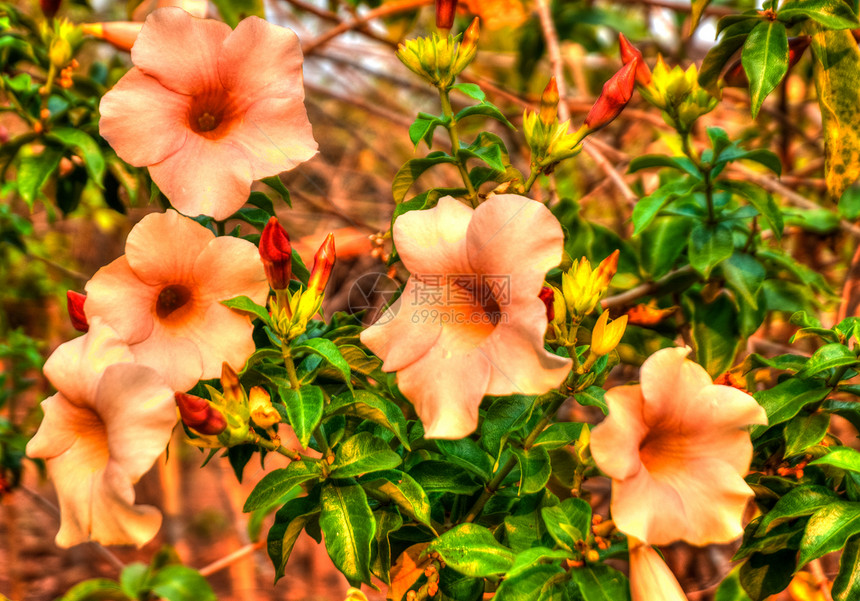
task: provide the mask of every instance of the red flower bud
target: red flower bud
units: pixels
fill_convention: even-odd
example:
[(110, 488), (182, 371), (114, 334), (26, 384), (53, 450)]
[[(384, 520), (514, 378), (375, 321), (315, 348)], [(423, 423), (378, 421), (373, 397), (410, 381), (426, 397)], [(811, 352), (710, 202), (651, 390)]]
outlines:
[(479, 37), (479, 18), (475, 17), (463, 35), (463, 39), (461, 49), (463, 50), (467, 50), (476, 45)]
[(222, 372), (220, 380), (225, 398), (228, 402), (242, 402), (245, 396), (237, 374), (233, 368), (226, 362), (222, 362)]
[(335, 243), (333, 234), (329, 234), (324, 241), (317, 252), (314, 259), (314, 264), (309, 278), (308, 291), (312, 290), (317, 296), (322, 295), (331, 273), (336, 258), (335, 247)]
[(86, 333), (89, 328), (87, 319), (84, 310), (84, 304), (86, 299), (86, 295), (70, 290), (67, 293), (67, 308), (70, 319), (73, 326), (78, 331)]
[(556, 121), (558, 112), (558, 106), (560, 98), (557, 83), (555, 77), (552, 77), (543, 92), (541, 96), (539, 117), (541, 122), (548, 127)]
[(539, 298), (542, 300), (546, 307), (547, 321), (551, 322), (555, 319), (554, 306), (554, 293), (552, 288), (548, 286), (543, 286), (540, 291)]
[(645, 86), (649, 84), (651, 80), (651, 74), (650, 70), (646, 64), (640, 51), (628, 41), (626, 37), (621, 33), (619, 33), (619, 39), (620, 51), (622, 62), (626, 65), (631, 62), (638, 60), (635, 79), (638, 84)]
[(726, 87), (747, 88), (749, 81), (743, 68), (741, 60), (737, 58), (725, 72), (723, 78)]
[(181, 420), (188, 427), (201, 434), (208, 435), (217, 435), (224, 431), (227, 425), (224, 416), (205, 399), (180, 392), (175, 392), (175, 400), (179, 409)]
[(287, 232), (281, 225), (276, 217), (271, 217), (262, 232), (259, 244), (259, 251), (263, 262), (266, 275), (272, 290), (284, 290), (288, 288), (291, 277), (291, 262), (292, 250)]
[(800, 36), (792, 38), (788, 39), (789, 47), (789, 68), (795, 65), (801, 58), (805, 50), (811, 44), (811, 38), (808, 36)]
[(457, 4), (457, 0), (436, 0), (436, 22), (437, 28), (448, 30), (453, 26), (455, 11)]
[(55, 16), (59, 9), (61, 4), (62, 0), (40, 0), (40, 6), (42, 11), (44, 15), (47, 19), (51, 19)]
[(607, 125), (619, 115), (632, 96), (635, 83), (635, 72), (639, 63), (636, 59), (625, 65), (605, 83), (601, 94), (586, 117), (585, 126), (593, 132)]

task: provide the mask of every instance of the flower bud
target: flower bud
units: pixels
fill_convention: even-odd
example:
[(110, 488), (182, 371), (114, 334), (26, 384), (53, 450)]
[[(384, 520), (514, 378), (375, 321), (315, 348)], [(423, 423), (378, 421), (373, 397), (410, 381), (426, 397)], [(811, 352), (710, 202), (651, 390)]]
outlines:
[(333, 234), (329, 234), (321, 245), (314, 258), (314, 264), (309, 278), (308, 291), (312, 291), (314, 296), (318, 297), (322, 295), (329, 279), (336, 258), (335, 247), (335, 242)]
[(59, 9), (62, 2), (62, 0), (40, 0), (40, 7), (44, 15), (47, 19), (51, 19), (55, 16)]
[(556, 122), (558, 113), (558, 106), (560, 98), (557, 83), (555, 77), (552, 77), (543, 92), (541, 97), (539, 117), (541, 122), (547, 127), (551, 127)]
[(607, 354), (614, 350), (620, 341), (624, 333), (628, 319), (626, 314), (610, 323), (608, 321), (608, 311), (604, 311), (598, 318), (593, 330), (590, 349), (593, 354), (597, 356), (602, 356)]
[(808, 36), (791, 37), (788, 41), (789, 47), (788, 63), (789, 61), (789, 68), (795, 65), (801, 58), (805, 50), (811, 44), (811, 38)]
[(118, 49), (126, 51), (130, 51), (136, 40), (144, 23), (132, 22), (119, 22), (90, 23), (82, 24), (80, 27), (83, 33), (108, 42)]
[(67, 308), (70, 319), (73, 326), (78, 331), (86, 333), (89, 329), (87, 318), (84, 311), (84, 304), (86, 299), (86, 295), (70, 290), (67, 293)]
[(636, 305), (627, 311), (628, 323), (632, 325), (645, 326), (655, 326), (676, 311), (676, 307), (670, 307), (665, 309), (659, 308), (655, 299), (653, 299), (646, 304), (640, 304)]
[(600, 263), (594, 272), (595, 284), (601, 290), (601, 294), (609, 285), (617, 271), (617, 267), (620, 254), (620, 250), (616, 249)]
[(464, 33), (460, 52), (469, 51), (477, 46), (479, 35), (479, 18), (475, 17)]
[(222, 386), (224, 399), (228, 404), (235, 403), (242, 403), (245, 398), (245, 394), (235, 370), (226, 362), (222, 362), (222, 374), (220, 380)]
[(436, 0), (436, 24), (438, 29), (450, 30), (453, 25), (457, 3), (457, 0)]
[(651, 74), (650, 70), (646, 64), (640, 51), (628, 41), (626, 37), (621, 33), (619, 33), (619, 41), (621, 58), (624, 65), (638, 60), (635, 77), (636, 82), (644, 86), (648, 85), (651, 80)]
[(249, 406), (250, 416), (256, 425), (266, 429), (280, 422), (280, 415), (272, 404), (269, 393), (261, 387), (255, 385), (249, 392)]
[(548, 286), (543, 286), (540, 291), (539, 297), (543, 302), (546, 307), (546, 313), (548, 322), (552, 322), (555, 318), (554, 305), (554, 292), (552, 287)]
[(585, 121), (586, 127), (593, 132), (607, 125), (619, 115), (631, 98), (634, 88), (636, 70), (639, 64), (639, 60), (634, 60), (625, 65), (605, 83), (601, 94), (587, 115)]
[(567, 272), (562, 274), (562, 290), (569, 311), (577, 320), (593, 311), (602, 295), (604, 294), (617, 270), (619, 251), (616, 250), (602, 261), (596, 269), (592, 270), (590, 262), (584, 257), (580, 260), (574, 261), (571, 267)]
[(72, 59), (72, 47), (68, 40), (62, 37), (56, 37), (51, 42), (49, 50), (49, 58), (52, 65), (59, 69), (65, 66)]
[(182, 421), (186, 426), (203, 435), (217, 435), (224, 431), (227, 425), (224, 415), (206, 399), (180, 392), (175, 392), (175, 398)]
[(272, 290), (283, 290), (288, 289), (291, 277), (292, 259), (292, 251), (288, 234), (276, 217), (272, 216), (262, 231), (259, 246), (259, 250), (263, 263), (266, 275)]

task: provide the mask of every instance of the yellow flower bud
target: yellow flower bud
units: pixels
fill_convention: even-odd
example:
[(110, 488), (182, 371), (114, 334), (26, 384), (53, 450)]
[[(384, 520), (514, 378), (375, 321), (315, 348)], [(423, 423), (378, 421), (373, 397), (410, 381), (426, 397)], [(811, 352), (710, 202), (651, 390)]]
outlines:
[(567, 272), (562, 274), (562, 291), (569, 311), (575, 318), (580, 319), (594, 310), (600, 298), (604, 294), (617, 270), (619, 251), (616, 250), (601, 262), (594, 271), (586, 257), (575, 261)]
[(603, 356), (613, 351), (620, 341), (624, 333), (627, 322), (627, 314), (611, 322), (608, 322), (608, 311), (604, 311), (597, 320), (592, 333), (591, 346), (591, 353), (597, 356)]
[(270, 397), (267, 391), (261, 387), (255, 386), (249, 392), (249, 406), (250, 416), (256, 425), (266, 429), (280, 422), (280, 415), (271, 403)]

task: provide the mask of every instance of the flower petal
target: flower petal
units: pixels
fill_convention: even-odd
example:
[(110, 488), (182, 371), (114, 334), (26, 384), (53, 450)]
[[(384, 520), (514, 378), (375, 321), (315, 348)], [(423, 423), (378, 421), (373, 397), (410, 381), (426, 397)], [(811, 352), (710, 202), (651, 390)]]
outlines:
[(411, 364), (427, 353), (439, 337), (442, 331), (441, 322), (422, 316), (422, 311), (428, 311), (427, 305), (419, 301), (418, 293), (420, 286), (416, 287), (416, 280), (410, 277), (401, 295), (380, 317), (377, 322), (360, 333), (360, 341), (384, 361), (382, 369), (387, 372), (398, 371)]
[(163, 213), (152, 213), (144, 217), (130, 232), (126, 242), (126, 257), (131, 268), (139, 279), (152, 286), (162, 287), (171, 283), (193, 282), (194, 265), (200, 254), (216, 237), (209, 229), (173, 210), (168, 210)]
[(173, 390), (168, 387), (156, 371), (143, 365), (126, 363), (109, 366), (102, 377), (95, 397), (95, 408), (104, 424), (110, 457), (134, 483), (150, 469), (158, 457), (164, 452), (177, 419)]
[(424, 426), (426, 438), (460, 439), (476, 430), (478, 419), (478, 408), (485, 393), (490, 375), (490, 363), (478, 349), (462, 354), (448, 351), (446, 328), (440, 338), (423, 357), (398, 372), (397, 379), (400, 390), (413, 404)]
[(475, 272), (487, 275), (508, 275), (516, 285), (510, 287), (514, 302), (521, 298), (536, 297), (542, 287), (546, 272), (561, 262), (563, 247), (563, 233), (557, 220), (543, 204), (528, 198), (516, 195), (496, 195), (475, 209), (474, 216), (468, 227), (467, 242), (469, 263)]
[(203, 362), (200, 350), (195, 342), (184, 337), (173, 335), (159, 322), (157, 322), (150, 336), (145, 340), (131, 347), (136, 362), (149, 367), (158, 372), (172, 390), (184, 392), (193, 387), (203, 376)]
[(700, 390), (695, 400), (690, 403), (690, 409), (686, 412), (682, 428), (684, 432), (697, 432), (706, 428), (710, 431), (717, 429), (745, 428), (753, 424), (768, 425), (767, 416), (765, 410), (750, 394), (730, 386), (720, 385), (707, 385)]
[(57, 456), (68, 450), (78, 439), (79, 433), (74, 425), (92, 418), (93, 414), (89, 409), (82, 408), (72, 403), (59, 392), (41, 402), (41, 406), (44, 416), (38, 430), (26, 445), (26, 453), (28, 457), (49, 459)]
[(301, 45), (296, 34), (290, 29), (277, 26), (255, 16), (251, 16), (242, 20), (224, 41), (218, 59), (218, 69), (223, 86), (229, 90), (240, 91), (245, 98), (256, 100), (263, 95), (267, 97), (292, 97), (301, 102), (303, 95), (302, 64), (303, 59)]
[(123, 160), (135, 166), (142, 167), (160, 162), (181, 148), (188, 134), (188, 114), (191, 98), (174, 92), (162, 86), (158, 80), (143, 73), (140, 69), (132, 68), (113, 88), (104, 95), (100, 103), (99, 133), (105, 138)]
[(98, 317), (115, 330), (122, 339), (131, 344), (144, 340), (152, 332), (154, 321), (154, 308), (159, 290), (142, 282), (131, 268), (125, 256), (121, 256), (109, 264), (99, 269), (86, 285), (87, 297), (84, 307), (87, 317), (91, 324)]
[(303, 101), (303, 93), (298, 93), (286, 98), (265, 98), (257, 101), (247, 109), (242, 120), (234, 125), (228, 135), (229, 141), (239, 147), (243, 151), (253, 170), (253, 179), (259, 179), (290, 170), (313, 157), (317, 152), (318, 146), (313, 137), (312, 129)]
[(663, 560), (651, 546), (634, 539), (630, 539), (629, 559), (630, 563), (630, 579), (631, 601), (653, 601), (657, 599), (661, 601), (688, 601), (676, 578)]
[(150, 175), (178, 211), (190, 216), (205, 214), (219, 220), (225, 219), (241, 208), (249, 196), (252, 178), (252, 169), (243, 151), (228, 143), (210, 140), (195, 134), (189, 134), (185, 144), (181, 149), (166, 159), (149, 167)]
[(413, 274), (420, 276), (425, 275), (470, 274), (474, 273), (469, 263), (466, 248), (466, 236), (473, 210), (449, 196), (440, 199), (436, 207), (428, 210), (406, 212), (395, 220), (393, 228), (393, 237), (398, 252), (406, 268)]
[[(490, 380), (486, 394), (501, 395), (516, 393), (527, 394), (541, 394), (560, 385), (571, 369), (572, 361), (550, 353), (544, 349), (544, 337), (547, 325), (546, 308), (542, 301), (536, 296), (503, 311), (498, 324), (490, 335), (479, 347), (486, 355), (492, 367)], [(519, 282), (513, 281), (515, 287)]]
[(622, 480), (634, 476), (642, 467), (639, 450), (640, 444), (646, 433), (646, 429), (642, 419), (642, 404), (641, 387), (636, 385), (614, 387), (607, 391), (605, 397), (609, 410), (608, 417), (591, 431), (590, 448), (595, 461), (601, 470), (615, 480)]
[(214, 20), (195, 18), (180, 8), (166, 7), (154, 11), (148, 16), (131, 52), (132, 63), (146, 74), (156, 78), (163, 86), (181, 94), (195, 95), (221, 86), (217, 65), (218, 56), (224, 41), (231, 33), (230, 27), (224, 23)]
[(269, 286), (257, 247), (249, 241), (233, 237), (219, 237), (210, 240), (206, 246), (197, 254), (193, 269), (193, 279), (197, 283), (199, 301), (206, 303), (217, 303), (239, 296), (246, 296), (259, 305), (264, 305), (269, 294)]
[(646, 424), (652, 426), (659, 423), (662, 429), (680, 431), (681, 426), (686, 420), (685, 416), (694, 406), (693, 400), (700, 394), (703, 388), (713, 384), (709, 375), (701, 366), (685, 358), (690, 353), (690, 348), (664, 348), (656, 352), (644, 361), (640, 371), (642, 394), (645, 400), (643, 407), (643, 416)]
[(623, 480), (613, 480), (612, 496), (610, 505), (612, 518), (620, 531), (652, 544), (669, 544), (679, 539), (684, 524), (688, 517), (685, 512), (685, 507), (677, 490), (670, 484), (656, 480), (643, 466), (634, 476)]

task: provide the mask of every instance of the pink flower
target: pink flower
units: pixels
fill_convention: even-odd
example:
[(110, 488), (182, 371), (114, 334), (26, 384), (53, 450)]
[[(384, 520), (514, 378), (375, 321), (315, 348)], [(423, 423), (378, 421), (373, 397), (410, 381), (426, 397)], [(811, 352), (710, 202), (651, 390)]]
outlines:
[(628, 537), (630, 570), (630, 581), (631, 601), (687, 601), (687, 598), (672, 572), (656, 551), (649, 545), (632, 537)]
[(746, 425), (767, 423), (765, 412), (748, 393), (728, 386), (715, 385), (703, 367), (685, 358), (690, 350), (685, 348), (668, 348), (656, 352), (642, 364), (639, 385), (613, 387), (605, 395), (610, 410), (607, 419), (592, 431), (591, 450), (598, 467), (613, 479), (611, 512), (618, 529), (650, 544), (664, 545), (682, 539), (694, 545), (729, 542), (742, 534), (741, 520), (744, 509), (752, 492), (743, 479), (748, 470), (752, 455), (752, 446)]
[(268, 284), (257, 248), (248, 241), (229, 236), (217, 237), (208, 229), (172, 210), (148, 215), (131, 230), (126, 243), (126, 254), (99, 270), (87, 284), (86, 316), (91, 320), (96, 317), (103, 319), (129, 344), (136, 360), (157, 370), (175, 390), (186, 391), (199, 380), (218, 377), (225, 361), (239, 370), (255, 349), (250, 318), (221, 305), (221, 301), (245, 295), (262, 305), (268, 296)]
[(45, 419), (27, 446), (27, 455), (46, 459), (47, 468), (57, 490), (61, 512), (61, 525), (55, 542), (65, 548), (91, 539), (105, 544), (135, 544), (140, 546), (154, 537), (161, 524), (161, 514), (155, 507), (135, 505), (134, 485), (165, 449), (177, 419), (173, 392), (153, 369), (135, 363), (131, 351), (109, 326), (95, 318), (88, 334), (60, 346), (47, 361), (43, 372), (59, 392), (41, 403)]
[(539, 297), (546, 271), (559, 263), (562, 255), (563, 234), (557, 220), (542, 204), (518, 195), (495, 195), (474, 210), (449, 197), (442, 198), (434, 209), (406, 213), (397, 219), (393, 228), (394, 241), (403, 263), (412, 273), (399, 300), (372, 326), (360, 334), (363, 342), (384, 360), (383, 371), (396, 371), (399, 388), (414, 405), (429, 438), (461, 438), (472, 432), (477, 426), (478, 408), (484, 395), (539, 394), (559, 385), (569, 372), (571, 361), (544, 351), (544, 336), (547, 326), (546, 306)]
[(315, 155), (317, 148), (303, 103), (302, 54), (296, 34), (255, 17), (245, 18), (233, 32), (225, 23), (195, 18), (179, 8), (161, 8), (149, 15), (130, 54), (135, 65), (101, 101), (100, 132), (124, 161), (136, 166), (148, 166), (151, 177), (178, 210), (188, 215), (206, 214), (220, 220), (229, 217), (246, 202), (252, 181), (288, 170)]

